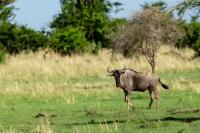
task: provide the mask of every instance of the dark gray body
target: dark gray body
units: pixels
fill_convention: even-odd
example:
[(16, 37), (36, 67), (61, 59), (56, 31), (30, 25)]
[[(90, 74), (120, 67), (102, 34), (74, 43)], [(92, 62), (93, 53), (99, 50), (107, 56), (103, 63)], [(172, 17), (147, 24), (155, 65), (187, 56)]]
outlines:
[(153, 98), (152, 91), (158, 101), (158, 109), (159, 107), (159, 100), (160, 98), (157, 89), (157, 83), (159, 82), (162, 86), (163, 88), (168, 89), (168, 86), (164, 84), (161, 82), (159, 77), (155, 75), (149, 74), (144, 74), (131, 69), (119, 69), (110, 71), (107, 69), (108, 72), (113, 74), (110, 75), (115, 77), (116, 87), (118, 87), (122, 88), (125, 94), (125, 100), (128, 104), (128, 108), (129, 110), (129, 105), (132, 106), (129, 99), (129, 94), (133, 91), (138, 91), (143, 92), (147, 90), (149, 90), (148, 91), (150, 95), (150, 100), (149, 107), (150, 109), (153, 101)]
[(120, 79), (120, 86), (123, 90), (128, 92), (133, 91), (139, 91), (143, 92), (143, 91), (156, 88), (157, 84), (159, 80), (159, 77), (155, 75), (148, 75), (140, 73), (130, 69), (127, 69), (121, 74)]

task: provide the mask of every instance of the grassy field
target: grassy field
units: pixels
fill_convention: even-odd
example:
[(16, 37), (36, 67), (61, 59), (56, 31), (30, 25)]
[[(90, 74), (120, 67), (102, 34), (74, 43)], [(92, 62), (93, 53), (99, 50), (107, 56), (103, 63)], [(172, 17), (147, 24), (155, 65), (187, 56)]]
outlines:
[(164, 90), (159, 85), (159, 90), (161, 99), (160, 104), (160, 109), (156, 109), (156, 99), (151, 110), (147, 109), (149, 101), (149, 97), (147, 92), (144, 93), (134, 92), (131, 97), (132, 103), (136, 106), (134, 110), (127, 112), (122, 90), (115, 88), (114, 79), (107, 76), (106, 69), (108, 65), (112, 68), (121, 68), (123, 64), (138, 71), (147, 72), (151, 70), (143, 57), (134, 57), (129, 59), (125, 59), (118, 54), (111, 62), (111, 52), (106, 50), (102, 51), (98, 56), (87, 55), (66, 57), (61, 57), (55, 53), (51, 53), (46, 54), (42, 51), (35, 54), (23, 54), (15, 56), (9, 56), (6, 62), (0, 65), (0, 132), (11, 133), (27, 132), (36, 133), (85, 132), (166, 132), (194, 132), (200, 131), (200, 106), (199, 102), (200, 92), (200, 59), (192, 59), (193, 51), (187, 49), (180, 51), (172, 49), (168, 47), (163, 47), (157, 57), (157, 66), (156, 71), (163, 81), (170, 86), (170, 90)]

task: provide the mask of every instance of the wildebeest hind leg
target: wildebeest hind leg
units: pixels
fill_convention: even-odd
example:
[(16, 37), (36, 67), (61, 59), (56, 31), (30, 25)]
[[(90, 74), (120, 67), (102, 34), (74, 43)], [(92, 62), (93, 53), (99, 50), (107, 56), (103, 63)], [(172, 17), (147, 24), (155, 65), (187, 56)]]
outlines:
[(160, 102), (160, 98), (158, 93), (157, 90), (154, 90), (153, 92), (157, 100), (157, 107), (159, 110)]
[(128, 97), (128, 93), (125, 91), (124, 90), (125, 95), (125, 99), (124, 100), (127, 104), (127, 110), (129, 110)]
[(133, 110), (134, 108), (131, 102), (130, 103), (130, 98), (128, 104), (130, 105)]

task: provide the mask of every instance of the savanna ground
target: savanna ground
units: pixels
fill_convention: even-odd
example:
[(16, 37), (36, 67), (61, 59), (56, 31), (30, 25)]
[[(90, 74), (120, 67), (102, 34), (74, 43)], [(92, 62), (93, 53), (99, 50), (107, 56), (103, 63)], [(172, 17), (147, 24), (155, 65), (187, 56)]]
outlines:
[(63, 57), (51, 52), (46, 54), (42, 51), (35, 54), (23, 54), (15, 56), (9, 56), (6, 62), (0, 65), (0, 132), (11, 133), (27, 132), (36, 133), (45, 132), (43, 133), (78, 132), (160, 132), (200, 132), (200, 126), (200, 59), (192, 59), (194, 52), (188, 49), (179, 51), (163, 46), (157, 58), (157, 64), (156, 73), (160, 75), (162, 81), (170, 86), (170, 90), (164, 90), (159, 85), (159, 90), (161, 99), (160, 104), (160, 109), (156, 109), (156, 99), (151, 110), (147, 109), (149, 98), (148, 92), (141, 93), (139, 92), (134, 92), (131, 97), (132, 103), (136, 106), (134, 110), (127, 112), (126, 105), (124, 101), (124, 96), (123, 91), (115, 87), (114, 79), (107, 76), (106, 69), (108, 65), (112, 68), (122, 68), (123, 64), (138, 71), (147, 72), (151, 70), (144, 57), (139, 56), (128, 59), (125, 59), (118, 55), (111, 62), (111, 52), (106, 50), (102, 51), (99, 55), (95, 56), (89, 55), (79, 56)]

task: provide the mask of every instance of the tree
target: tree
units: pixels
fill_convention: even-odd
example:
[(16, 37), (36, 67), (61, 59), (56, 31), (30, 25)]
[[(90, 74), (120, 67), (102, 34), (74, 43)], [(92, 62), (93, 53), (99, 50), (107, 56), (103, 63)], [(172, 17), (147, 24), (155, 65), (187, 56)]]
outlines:
[[(44, 48), (48, 42), (48, 38), (43, 34), (40, 32), (34, 30), (25, 26), (20, 26), (16, 24), (13, 24), (10, 22), (15, 15), (14, 16), (13, 10), (15, 9), (13, 5), (11, 4), (16, 1), (14, 0), (1, 0), (0, 3), (0, 52), (2, 49), (11, 54), (15, 54), (19, 53), (23, 51), (35, 51), (39, 49), (40, 48)], [(1, 54), (0, 57), (1, 59)]]
[(1, 0), (0, 3), (0, 61), (1, 63), (5, 55), (5, 46), (3, 41), (1, 40), (4, 39), (4, 41), (6, 37), (5, 34), (2, 32), (5, 28), (8, 33), (10, 31), (8, 30), (11, 26), (12, 27), (9, 21), (9, 19), (10, 19), (14, 16), (13, 11), (14, 7), (13, 6), (9, 6), (16, 0)]
[(10, 18), (14, 16), (13, 11), (14, 7), (13, 6), (9, 6), (14, 2), (16, 1), (14, 0), (1, 0), (0, 3), (0, 25), (4, 23), (9, 21), (9, 17)]
[(109, 21), (109, 18), (107, 14), (108, 10), (108, 5), (101, 0), (96, 0), (92, 1), (86, 0), (82, 1), (80, 0), (74, 1), (76, 0), (64, 0), (60, 3), (62, 3), (62, 10), (61, 14), (58, 15), (51, 24), (51, 28), (59, 29), (68, 27), (69, 26), (77, 27), (82, 27), (85, 32), (85, 37), (88, 41), (93, 42), (93, 41), (97, 44), (102, 43), (102, 44), (104, 48), (106, 44), (106, 40), (105, 36), (107, 31), (107, 25)]
[(200, 56), (200, 22), (196, 21), (193, 21), (189, 23), (183, 22), (183, 24), (181, 26), (184, 30), (185, 33), (183, 37), (180, 39), (179, 40), (176, 45), (178, 48), (182, 48), (187, 47), (191, 48), (197, 53), (195, 53), (196, 55), (194, 56)]
[(154, 2), (152, 3), (148, 3), (146, 2), (140, 6), (144, 9), (148, 9), (154, 7), (160, 7), (160, 10), (163, 11), (167, 8), (167, 3), (163, 1), (159, 0), (161, 1)]
[(193, 11), (193, 13), (191, 17), (191, 21), (189, 22), (184, 21), (181, 23), (181, 27), (184, 29), (185, 33), (185, 35), (180, 39), (176, 45), (180, 48), (185, 47), (189, 47), (193, 49), (196, 53), (196, 56), (200, 56), (200, 24), (198, 20), (199, 20), (200, 14), (200, 1), (198, 0), (184, 0), (183, 2), (177, 5), (173, 11), (178, 11), (178, 15), (182, 17), (187, 11)]
[[(109, 38), (107, 36), (110, 31), (110, 22), (112, 21), (109, 17), (108, 13), (111, 11), (113, 6), (120, 6), (119, 2), (112, 3), (106, 0), (60, 0), (61, 6), (61, 13), (58, 14), (54, 19), (50, 26), (53, 30), (67, 29), (67, 27), (79, 27), (84, 33), (86, 40), (91, 43), (91, 46), (95, 44), (94, 51), (97, 49), (101, 47), (108, 47)], [(68, 45), (70, 44), (65, 44)]]
[(181, 16), (188, 10), (193, 10), (194, 12), (194, 16), (193, 14), (192, 18), (198, 18), (200, 15), (200, 1), (198, 0), (184, 0), (184, 1), (176, 6), (174, 10), (178, 11), (178, 15)]
[(114, 49), (118, 49), (123, 50), (124, 55), (126, 55), (129, 53), (138, 52), (144, 55), (150, 65), (151, 65), (152, 73), (155, 73), (155, 69), (156, 63), (155, 59), (158, 51), (162, 44), (169, 44), (167, 45), (173, 44), (177, 41), (179, 34), (176, 23), (171, 17), (170, 15), (160, 10), (160, 7), (151, 7), (135, 14), (128, 24), (124, 26), (122, 31), (120, 35), (116, 38), (115, 42)]

